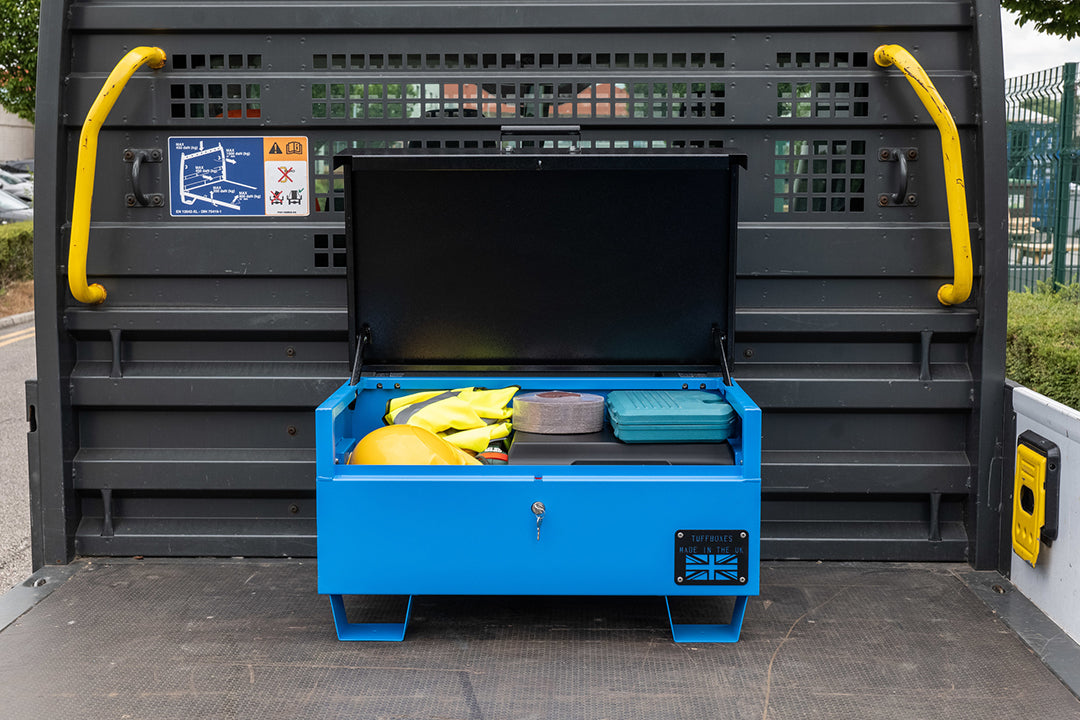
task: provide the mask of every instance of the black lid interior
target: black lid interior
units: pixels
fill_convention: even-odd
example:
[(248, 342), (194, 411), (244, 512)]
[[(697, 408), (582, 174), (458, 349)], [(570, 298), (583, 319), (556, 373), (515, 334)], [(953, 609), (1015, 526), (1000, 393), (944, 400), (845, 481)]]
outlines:
[(730, 354), (734, 283), (737, 167), (745, 156), (710, 153), (637, 152), (582, 154), (397, 154), (385, 152), (344, 155), (336, 160), (345, 167), (351, 351), (362, 328), (370, 334), (363, 365), (424, 369), (450, 365), (492, 369), (563, 366), (715, 368), (720, 358), (714, 335), (726, 335)]

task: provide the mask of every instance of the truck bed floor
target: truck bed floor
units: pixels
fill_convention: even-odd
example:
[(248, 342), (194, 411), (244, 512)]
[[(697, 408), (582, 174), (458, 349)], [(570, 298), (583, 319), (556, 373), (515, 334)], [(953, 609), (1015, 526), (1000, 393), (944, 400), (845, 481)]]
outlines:
[[(726, 718), (813, 719), (1045, 717), (1080, 718), (1080, 702), (1006, 625), (963, 582), (965, 566), (940, 564), (766, 563), (762, 568), (762, 594), (749, 602), (741, 640), (733, 645), (673, 644), (662, 598), (418, 597), (404, 643), (340, 643), (335, 637), (327, 597), (317, 595), (314, 560), (80, 560), (70, 578), (0, 633), (0, 717), (205, 719), (276, 718), (602, 719), (715, 720)], [(352, 619), (394, 620), (405, 609), (402, 598), (362, 597), (347, 602)], [(724, 622), (731, 599), (693, 599), (672, 604), (680, 621)]]

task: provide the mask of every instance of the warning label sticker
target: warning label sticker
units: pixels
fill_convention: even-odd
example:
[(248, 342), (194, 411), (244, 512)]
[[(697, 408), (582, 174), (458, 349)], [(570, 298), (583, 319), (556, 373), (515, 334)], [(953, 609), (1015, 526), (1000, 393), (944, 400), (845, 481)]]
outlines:
[(171, 137), (169, 141), (169, 160), (171, 195), (170, 212), (172, 216), (305, 216), (309, 215), (308, 186), (308, 150), (306, 137)]

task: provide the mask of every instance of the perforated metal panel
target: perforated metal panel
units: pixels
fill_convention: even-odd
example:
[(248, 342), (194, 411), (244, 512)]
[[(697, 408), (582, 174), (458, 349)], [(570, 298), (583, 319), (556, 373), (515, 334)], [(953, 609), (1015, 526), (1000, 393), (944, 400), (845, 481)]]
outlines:
[[(72, 553), (133, 555), (314, 555), (313, 408), (348, 375), (343, 177), (332, 169), (331, 156), (348, 148), (487, 148), (514, 143), (563, 152), (568, 140), (500, 139), (501, 125), (581, 125), (581, 144), (595, 148), (739, 147), (751, 160), (741, 180), (734, 374), (765, 412), (764, 553), (767, 557), (968, 560), (984, 568), (998, 559), (1005, 228), (1001, 61), (997, 6), (987, 1), (849, 2), (455, 3), (273, 3), (233, 0), (192, 7), (180, 1), (90, 0), (48, 4), (43, 8), (37, 156), (42, 165), (37, 202), (38, 344), (37, 431), (41, 480), (34, 522), (35, 563), (66, 561)], [(171, 136), (243, 137), (302, 136), (309, 138), (311, 214), (304, 218), (172, 218), (168, 208), (128, 208), (126, 148), (164, 148)], [(170, 54), (165, 68), (135, 73), (101, 132), (88, 272), (110, 292), (102, 307), (82, 307), (67, 294), (65, 263), (79, 125), (108, 73), (126, 49), (155, 44)], [(938, 132), (903, 76), (874, 64), (873, 50), (883, 42), (906, 46), (926, 68), (957, 119), (964, 159), (977, 281), (971, 301), (948, 309), (937, 302), (936, 289), (953, 275)], [(916, 204), (882, 206), (878, 198), (897, 189), (897, 164), (879, 160), (882, 148), (917, 148), (908, 179)], [(143, 166), (144, 190), (169, 194), (168, 163)], [(490, 254), (514, 238), (493, 231)]]

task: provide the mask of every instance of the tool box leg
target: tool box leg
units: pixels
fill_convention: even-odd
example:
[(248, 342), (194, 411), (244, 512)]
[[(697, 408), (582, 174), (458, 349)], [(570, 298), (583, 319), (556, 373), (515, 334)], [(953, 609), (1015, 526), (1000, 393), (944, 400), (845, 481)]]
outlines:
[(403, 641), (411, 610), (412, 595), (409, 598), (404, 621), (399, 623), (351, 623), (347, 620), (342, 595), (330, 595), (332, 612), (338, 639), (342, 641)]
[(676, 624), (672, 619), (669, 599), (665, 597), (673, 640), (678, 643), (685, 642), (705, 642), (722, 643), (737, 642), (739, 638), (748, 598), (744, 596), (736, 596), (730, 624)]

